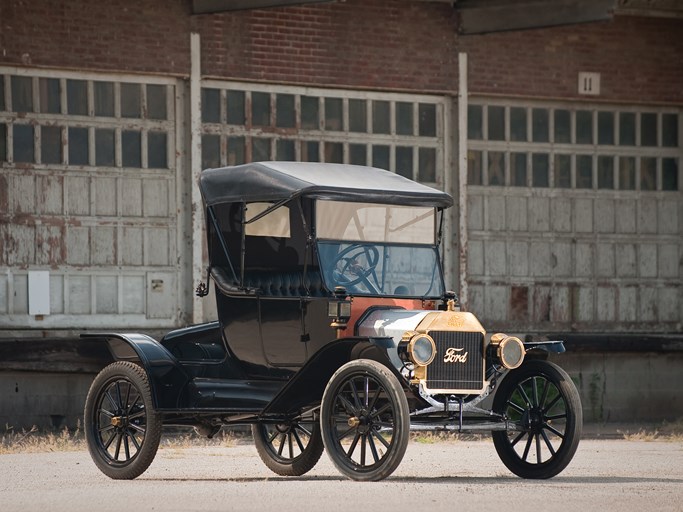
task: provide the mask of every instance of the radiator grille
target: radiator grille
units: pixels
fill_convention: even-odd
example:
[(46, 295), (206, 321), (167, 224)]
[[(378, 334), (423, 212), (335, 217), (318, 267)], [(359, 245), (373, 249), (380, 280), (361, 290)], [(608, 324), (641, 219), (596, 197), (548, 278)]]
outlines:
[[(437, 350), (437, 354), (434, 360), (427, 368), (427, 375), (426, 384), (429, 389), (459, 390), (467, 390), (478, 391), (482, 388), (484, 378), (483, 371), (483, 334), (478, 332), (438, 331), (431, 331), (430, 334), (434, 340)], [(445, 362), (444, 358), (449, 354), (448, 349), (455, 349), (450, 352), (450, 360), (459, 359), (455, 362)], [(465, 363), (459, 360), (467, 353)]]

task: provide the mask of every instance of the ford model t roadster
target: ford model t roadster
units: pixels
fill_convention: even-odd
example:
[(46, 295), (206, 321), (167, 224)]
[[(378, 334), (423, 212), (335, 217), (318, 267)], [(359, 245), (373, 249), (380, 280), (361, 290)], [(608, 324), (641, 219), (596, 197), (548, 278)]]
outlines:
[[(383, 170), (347, 165), (281, 162), (265, 162), (203, 171), (200, 181), (206, 216), (210, 276), (215, 286), (218, 321), (169, 332), (160, 342), (142, 334), (88, 334), (107, 341), (112, 360), (95, 378), (86, 400), (85, 423), (88, 446), (95, 464), (112, 479), (132, 479), (143, 473), (156, 455), (163, 425), (193, 426), (209, 438), (223, 426), (250, 424), (257, 451), (266, 466), (279, 475), (300, 476), (314, 467), (324, 450), (341, 473), (354, 480), (379, 480), (391, 475), (403, 458), (411, 430), (491, 431), (496, 451), (510, 471), (524, 478), (550, 478), (562, 471), (575, 454), (583, 425), (579, 394), (566, 372), (547, 360), (548, 353), (565, 351), (561, 342), (524, 342), (512, 335), (488, 334), (473, 314), (459, 310), (454, 294), (445, 290), (439, 249), (445, 209), (453, 204), (449, 195)], [(203, 283), (196, 292), (208, 293)]]

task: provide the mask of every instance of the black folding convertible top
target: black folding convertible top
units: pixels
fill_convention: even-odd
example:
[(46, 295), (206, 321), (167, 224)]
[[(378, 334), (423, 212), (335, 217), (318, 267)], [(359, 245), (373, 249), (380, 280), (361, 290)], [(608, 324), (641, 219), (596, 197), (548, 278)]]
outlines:
[(272, 201), (276, 202), (302, 196), (321, 199), (418, 206), (450, 207), (454, 202), (449, 194), (415, 182), (389, 171), (370, 167), (340, 164), (288, 162), (257, 162), (231, 167), (203, 170), (200, 179), (200, 189), (206, 206), (222, 203)]

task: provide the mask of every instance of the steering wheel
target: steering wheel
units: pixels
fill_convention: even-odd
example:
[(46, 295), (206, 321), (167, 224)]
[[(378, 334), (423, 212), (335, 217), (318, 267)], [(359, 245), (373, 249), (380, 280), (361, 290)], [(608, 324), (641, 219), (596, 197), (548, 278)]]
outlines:
[[(377, 276), (375, 270), (379, 262), (379, 251), (375, 246), (371, 245), (352, 244), (338, 253), (333, 263), (334, 273), (337, 281), (346, 286), (353, 286), (362, 282), (371, 293), (378, 293), (377, 288), (369, 281), (368, 276), (372, 276), (375, 282), (378, 283)], [(365, 260), (365, 265), (359, 262), (361, 258)]]

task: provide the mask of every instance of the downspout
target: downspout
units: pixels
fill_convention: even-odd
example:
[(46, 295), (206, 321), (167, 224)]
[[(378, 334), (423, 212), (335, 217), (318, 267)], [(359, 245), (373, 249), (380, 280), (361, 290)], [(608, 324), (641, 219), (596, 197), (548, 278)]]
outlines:
[[(190, 82), (190, 144), (191, 206), (192, 270), (192, 282), (203, 274), (204, 258), (204, 238), (205, 224), (202, 200), (199, 189), (199, 180), (201, 169), (201, 71), (200, 34), (191, 32), (190, 37), (191, 63)], [(192, 309), (192, 321), (195, 325), (204, 321), (204, 315), (202, 298), (193, 293)]]
[(468, 242), (467, 217), (467, 170), (468, 160), (467, 129), (468, 121), (467, 117), (468, 107), (468, 65), (466, 53), (458, 53), (459, 70), (458, 113), (458, 200), (459, 212), (458, 241), (459, 249), (458, 253), (459, 269), (459, 299), (462, 310), (467, 311), (468, 307), (467, 264)]

